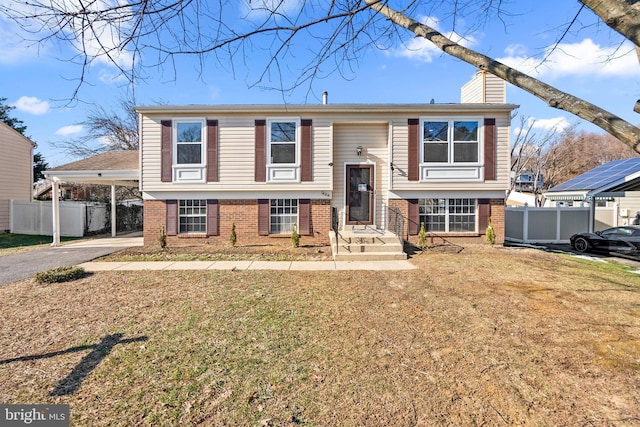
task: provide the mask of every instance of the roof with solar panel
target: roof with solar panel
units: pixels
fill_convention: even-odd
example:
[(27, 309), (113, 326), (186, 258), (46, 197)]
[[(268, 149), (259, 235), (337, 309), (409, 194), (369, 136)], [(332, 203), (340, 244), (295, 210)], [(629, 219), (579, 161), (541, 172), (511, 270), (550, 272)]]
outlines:
[(602, 191), (609, 191), (613, 189), (624, 190), (626, 185), (632, 182), (637, 186), (637, 180), (640, 179), (640, 157), (627, 159), (612, 161), (591, 170), (568, 181), (552, 188), (547, 191), (547, 195), (551, 196), (555, 193), (582, 192), (592, 195)]

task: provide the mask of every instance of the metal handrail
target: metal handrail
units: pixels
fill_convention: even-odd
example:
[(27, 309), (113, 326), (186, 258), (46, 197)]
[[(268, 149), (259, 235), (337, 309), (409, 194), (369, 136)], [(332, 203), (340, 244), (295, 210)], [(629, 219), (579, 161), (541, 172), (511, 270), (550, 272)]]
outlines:
[(404, 234), (404, 222), (405, 220), (399, 208), (388, 207), (387, 224), (387, 230), (394, 234), (398, 237), (400, 245), (404, 245), (404, 240), (403, 236)]

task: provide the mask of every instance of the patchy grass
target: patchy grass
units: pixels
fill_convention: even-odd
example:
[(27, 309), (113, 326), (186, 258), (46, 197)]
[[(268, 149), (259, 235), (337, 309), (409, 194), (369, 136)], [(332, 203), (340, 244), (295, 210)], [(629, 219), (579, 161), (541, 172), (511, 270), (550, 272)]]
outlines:
[(332, 260), (331, 247), (323, 245), (305, 245), (293, 248), (290, 244), (258, 245), (235, 245), (237, 246), (211, 244), (207, 245), (176, 247), (169, 247), (162, 249), (155, 247), (135, 247), (127, 249), (102, 257), (99, 261), (129, 262), (138, 261), (205, 261), (238, 260), (287, 261), (314, 260)]
[[(15, 234), (9, 233), (0, 233), (0, 256), (9, 255), (36, 249), (40, 248), (44, 245), (50, 245), (52, 242), (52, 236)], [(62, 237), (60, 242), (64, 242), (76, 240), (80, 238), (68, 237)]]
[(1, 287), (0, 400), (4, 403), (70, 403), (73, 425), (339, 425), (343, 426), (468, 425), (632, 425), (640, 422), (640, 279), (619, 265), (594, 263), (533, 250), (477, 246), (455, 254), (427, 250), (413, 259), (419, 270), (396, 272), (339, 271), (321, 272), (244, 271), (104, 272), (72, 282), (43, 286), (28, 279)]

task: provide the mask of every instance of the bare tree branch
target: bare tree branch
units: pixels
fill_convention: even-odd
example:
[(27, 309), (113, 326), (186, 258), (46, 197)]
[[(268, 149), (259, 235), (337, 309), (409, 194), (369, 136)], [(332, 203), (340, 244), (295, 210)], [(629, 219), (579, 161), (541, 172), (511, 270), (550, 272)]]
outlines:
[(526, 91), (547, 102), (551, 107), (565, 110), (593, 123), (620, 140), (640, 154), (640, 129), (615, 115), (582, 99), (564, 92), (506, 65), (454, 42), (433, 28), (418, 22), (409, 17), (390, 8), (378, 0), (364, 0), (370, 7), (396, 24), (412, 32), (417, 36), (427, 39), (447, 54), (451, 55), (490, 73)]

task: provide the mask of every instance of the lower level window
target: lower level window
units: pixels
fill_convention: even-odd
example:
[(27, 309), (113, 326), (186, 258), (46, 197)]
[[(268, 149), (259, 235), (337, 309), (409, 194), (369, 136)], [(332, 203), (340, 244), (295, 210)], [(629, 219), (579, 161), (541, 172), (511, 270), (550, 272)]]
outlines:
[(419, 222), (425, 224), (425, 230), (435, 232), (476, 232), (476, 227), (477, 199), (442, 199), (419, 199)]
[(298, 210), (298, 199), (272, 199), (270, 202), (270, 234), (291, 234), (293, 227), (297, 222)]
[(179, 233), (183, 234), (194, 233), (206, 233), (206, 200), (179, 200)]

